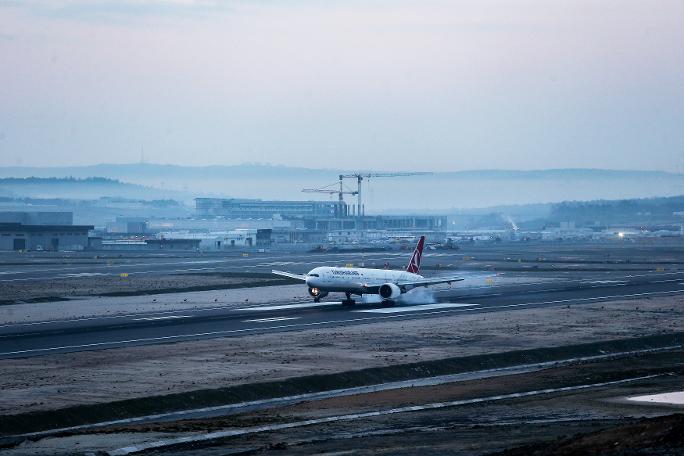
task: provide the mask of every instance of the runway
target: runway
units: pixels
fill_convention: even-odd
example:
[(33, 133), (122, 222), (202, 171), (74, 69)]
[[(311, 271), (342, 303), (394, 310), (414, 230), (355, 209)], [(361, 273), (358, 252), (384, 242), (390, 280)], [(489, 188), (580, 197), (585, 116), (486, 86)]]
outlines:
[[(373, 252), (360, 254), (351, 252), (318, 254), (302, 252), (296, 253), (251, 253), (244, 255), (238, 252), (225, 254), (201, 254), (197, 253), (135, 255), (120, 258), (111, 254), (102, 258), (80, 253), (60, 259), (33, 257), (25, 258), (12, 253), (6, 254), (0, 263), (0, 282), (19, 282), (39, 280), (105, 276), (117, 276), (122, 273), (152, 275), (212, 273), (231, 272), (269, 272), (273, 269), (286, 267), (298, 273), (307, 271), (317, 265), (344, 265), (348, 263), (367, 263), (368, 267), (382, 267), (385, 261), (395, 261), (402, 265), (408, 261), (409, 253), (402, 251), (396, 252)], [(441, 259), (455, 261), (462, 259), (463, 254), (452, 252), (431, 254), (431, 261), (437, 261)]]
[(544, 282), (513, 285), (445, 289), (435, 292), (436, 302), (401, 304), (391, 307), (375, 304), (359, 304), (353, 307), (345, 307), (333, 300), (316, 304), (309, 301), (285, 301), (271, 305), (232, 307), (218, 306), (204, 309), (132, 314), (109, 317), (98, 317), (4, 325), (0, 327), (0, 358), (19, 358), (61, 353), (224, 337), (238, 337), (251, 334), (297, 331), (319, 327), (329, 327), (365, 324), (385, 321), (408, 320), (441, 317), (457, 318), (462, 314), (493, 312), (540, 307), (569, 306), (605, 301), (676, 295), (684, 293), (684, 272), (673, 272), (624, 276), (614, 274), (596, 279), (578, 279), (559, 282)]
[[(152, 276), (179, 274), (207, 274), (232, 272), (253, 273), (267, 273), (274, 269), (283, 269), (297, 273), (304, 273), (316, 266), (343, 266), (349, 264), (361, 267), (383, 267), (387, 262), (394, 268), (403, 268), (408, 263), (411, 251), (406, 250), (388, 250), (369, 252), (340, 251), (334, 252), (282, 251), (250, 252), (177, 252), (173, 253), (139, 252), (37, 252), (22, 254), (7, 251), (0, 259), (0, 283), (36, 281), (85, 277), (116, 276), (122, 273)], [(551, 245), (543, 243), (525, 243), (527, 244), (470, 245), (458, 250), (425, 250), (422, 266), (428, 268), (484, 269), (495, 266), (499, 270), (525, 270), (538, 273), (578, 269), (586, 271), (609, 270), (638, 273), (652, 271), (659, 266), (678, 268), (684, 266), (684, 250), (670, 246), (606, 245)]]

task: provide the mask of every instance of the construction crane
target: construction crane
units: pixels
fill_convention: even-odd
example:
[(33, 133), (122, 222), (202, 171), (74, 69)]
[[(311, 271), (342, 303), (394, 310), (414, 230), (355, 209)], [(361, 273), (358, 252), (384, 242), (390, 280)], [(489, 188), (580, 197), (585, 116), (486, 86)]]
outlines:
[(343, 203), (343, 195), (348, 194), (352, 195), (356, 195), (358, 193), (355, 191), (345, 190), (342, 184), (342, 179), (339, 182), (339, 190), (330, 187), (338, 185), (338, 183), (334, 183), (320, 188), (305, 188), (300, 191), (307, 193), (326, 193), (330, 195), (338, 194), (338, 200)]
[[(431, 175), (431, 172), (404, 172), (382, 173), (359, 173), (341, 174), (338, 177), (338, 182), (319, 188), (308, 188), (302, 189), (302, 192), (309, 193), (326, 193), (330, 195), (338, 194), (338, 199), (342, 206), (344, 200), (343, 196), (346, 194), (357, 196), (356, 216), (361, 217), (364, 213), (362, 198), (362, 181), (366, 179), (382, 177), (396, 177), (422, 175)], [(350, 178), (356, 179), (357, 183), (357, 190), (345, 190), (343, 183), (344, 179)], [(331, 187), (339, 186), (335, 189)]]
[(343, 184), (343, 180), (339, 179), (339, 189), (334, 189), (331, 187), (338, 185), (338, 182), (319, 188), (308, 188), (302, 189), (302, 192), (309, 193), (326, 193), (330, 195), (338, 194), (339, 208), (338, 206), (337, 212), (338, 216), (346, 216), (346, 205), (344, 204), (344, 200), (343, 195), (347, 194), (352, 195), (356, 195), (358, 191), (345, 190)]
[(344, 178), (355, 178), (357, 181), (357, 189), (356, 193), (357, 197), (357, 208), (356, 213), (358, 217), (364, 215), (364, 211), (362, 201), (362, 180), (367, 179), (381, 177), (396, 177), (422, 175), (431, 175), (431, 172), (394, 172), (390, 173), (362, 173), (340, 174), (339, 177), (339, 184), (341, 189), (343, 180)]

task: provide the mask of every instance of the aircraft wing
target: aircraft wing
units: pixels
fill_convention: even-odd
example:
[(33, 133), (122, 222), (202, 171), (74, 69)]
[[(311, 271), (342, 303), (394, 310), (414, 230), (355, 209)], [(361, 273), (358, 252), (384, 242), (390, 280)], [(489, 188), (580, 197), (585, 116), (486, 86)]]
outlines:
[(407, 281), (400, 281), (395, 284), (401, 287), (406, 286), (411, 287), (415, 287), (432, 285), (444, 283), (450, 283), (464, 280), (464, 278), (452, 276), (453, 277), (431, 277), (425, 278), (421, 280)]
[[(407, 287), (409, 290), (417, 287), (433, 285), (444, 283), (450, 283), (464, 280), (464, 278), (452, 276), (453, 277), (435, 277), (425, 278), (421, 280), (407, 281), (403, 281), (393, 282), (400, 287)], [(380, 283), (367, 283), (361, 284), (367, 293), (378, 293), (380, 288), (385, 282)]]
[(306, 281), (306, 276), (304, 275), (291, 273), (283, 271), (273, 270), (272, 269), (272, 274), (289, 278), (304, 281)]

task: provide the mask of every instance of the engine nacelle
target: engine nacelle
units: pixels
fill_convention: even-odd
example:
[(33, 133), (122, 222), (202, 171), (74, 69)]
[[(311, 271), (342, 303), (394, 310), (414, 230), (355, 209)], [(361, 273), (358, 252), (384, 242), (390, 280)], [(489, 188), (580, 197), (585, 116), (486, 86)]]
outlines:
[(308, 293), (313, 297), (317, 299), (323, 298), (327, 296), (329, 292), (325, 291), (321, 291), (319, 288), (313, 287), (309, 287), (308, 289)]
[(396, 284), (392, 283), (386, 283), (381, 285), (379, 289), (379, 294), (383, 299), (388, 300), (392, 300), (398, 298), (401, 294), (401, 289)]

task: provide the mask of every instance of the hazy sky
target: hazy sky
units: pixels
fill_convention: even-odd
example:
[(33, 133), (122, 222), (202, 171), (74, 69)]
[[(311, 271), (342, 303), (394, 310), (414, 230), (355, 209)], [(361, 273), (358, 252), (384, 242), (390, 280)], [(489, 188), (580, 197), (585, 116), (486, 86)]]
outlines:
[(684, 0), (574, 0), (370, 1), (224, 0), (0, 0), (0, 165), (63, 165), (138, 162), (143, 148), (146, 161), (192, 165), (264, 162), (328, 168), (453, 170), (487, 168), (593, 167), (682, 171), (684, 157)]

